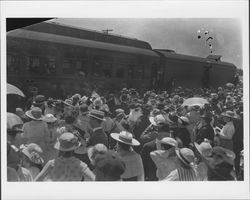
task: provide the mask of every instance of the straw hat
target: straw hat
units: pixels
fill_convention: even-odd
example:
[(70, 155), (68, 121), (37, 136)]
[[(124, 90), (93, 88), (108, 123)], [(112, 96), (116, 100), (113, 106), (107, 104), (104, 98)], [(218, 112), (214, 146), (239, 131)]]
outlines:
[(104, 118), (104, 112), (98, 110), (92, 109), (94, 110), (91, 110), (89, 114), (88, 115), (88, 116), (102, 121)]
[(178, 157), (182, 162), (183, 163), (188, 166), (191, 167), (194, 165), (195, 156), (192, 150), (188, 148), (183, 148), (179, 149), (176, 149), (176, 153)]
[(58, 118), (54, 117), (54, 115), (49, 113), (50, 114), (46, 114), (43, 118), (43, 122), (44, 121), (48, 123), (52, 123), (58, 120), (56, 119)]
[(76, 149), (80, 146), (80, 143), (75, 135), (69, 132), (65, 132), (67, 133), (63, 133), (58, 139), (54, 147), (56, 148), (54, 149), (57, 149), (61, 151), (72, 151)]
[(43, 164), (44, 162), (43, 158), (39, 155), (42, 153), (43, 153), (43, 152), (40, 146), (34, 143), (31, 143), (26, 146), (22, 145), (21, 145), (20, 149), (22, 149), (22, 153), (28, 157), (30, 161), (36, 164)]
[(140, 144), (140, 142), (133, 138), (132, 134), (126, 131), (123, 131), (119, 133), (111, 133), (111, 137), (117, 141), (119, 141), (119, 142), (134, 146), (139, 146)]
[(25, 112), (25, 115), (34, 120), (40, 120), (44, 119), (42, 117), (42, 110), (38, 107), (32, 107), (31, 110)]
[(232, 111), (229, 110), (221, 114), (222, 116), (227, 117), (234, 119), (237, 119), (237, 115)]

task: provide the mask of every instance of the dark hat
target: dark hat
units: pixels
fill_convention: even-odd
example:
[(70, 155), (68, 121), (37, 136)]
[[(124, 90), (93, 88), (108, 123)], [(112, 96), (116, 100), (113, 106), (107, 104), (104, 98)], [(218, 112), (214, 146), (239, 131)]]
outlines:
[(80, 112), (81, 110), (82, 114), (84, 114), (88, 113), (89, 109), (88, 111), (88, 106), (86, 104), (82, 104), (80, 107)]
[(95, 158), (95, 164), (96, 168), (100, 170), (104, 175), (106, 177), (108, 177), (116, 179), (120, 179), (120, 177), (125, 171), (126, 167), (124, 162), (119, 156), (116, 152), (109, 150), (102, 154), (98, 154)]
[(170, 112), (168, 115), (167, 113), (166, 120), (171, 124), (178, 122), (178, 117), (175, 112)]
[(38, 95), (34, 98), (33, 105), (36, 106), (40, 106), (44, 104), (45, 100), (45, 96), (43, 95)]
[(222, 160), (223, 161), (231, 165), (234, 165), (235, 153), (228, 149), (224, 148), (220, 146), (215, 146), (214, 148), (213, 146), (212, 152), (212, 156), (219, 156)]
[(94, 110), (91, 110), (89, 114), (88, 115), (88, 116), (99, 120), (103, 120), (104, 118), (104, 112), (102, 111), (96, 110), (92, 109)]
[(156, 106), (159, 110), (163, 110), (165, 107), (166, 106), (162, 103), (158, 103)]
[(202, 114), (201, 117), (201, 118), (209, 120), (212, 120), (212, 113), (206, 112)]
[(130, 104), (129, 108), (132, 109), (141, 108), (143, 106), (141, 104), (137, 103), (134, 103)]

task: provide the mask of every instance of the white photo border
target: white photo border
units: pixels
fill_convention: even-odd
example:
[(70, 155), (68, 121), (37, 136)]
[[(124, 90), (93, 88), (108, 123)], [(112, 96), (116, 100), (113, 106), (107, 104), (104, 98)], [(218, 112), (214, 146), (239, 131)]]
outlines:
[[(1, 155), (2, 195), (3, 199), (25, 199), (23, 200), (35, 199), (132, 199), (199, 199), (203, 198), (208, 199), (249, 199), (249, 96), (249, 24), (248, 1), (229, 1), (225, 0), (217, 1), (184, 1), (178, 0), (176, 1), (2, 1), (1, 4)], [(95, 182), (68, 183), (56, 182), (23, 182), (11, 183), (6, 181), (6, 135), (6, 69), (6, 17), (22, 18), (26, 17), (35, 18), (49, 17), (64, 18), (240, 18), (242, 26), (243, 66), (244, 74), (243, 78), (244, 88), (244, 146), (245, 160), (244, 165), (245, 180), (237, 182), (191, 182), (187, 183), (181, 182), (135, 182), (131, 183), (119, 182), (109, 182), (105, 183)]]

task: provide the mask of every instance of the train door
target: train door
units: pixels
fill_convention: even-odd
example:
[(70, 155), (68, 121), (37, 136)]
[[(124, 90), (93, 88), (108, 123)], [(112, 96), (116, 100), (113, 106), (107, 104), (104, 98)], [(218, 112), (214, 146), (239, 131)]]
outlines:
[(202, 84), (203, 88), (210, 88), (210, 72), (211, 66), (205, 66), (204, 69), (202, 80)]
[(161, 88), (163, 85), (164, 77), (164, 73), (163, 69), (159, 68), (161, 67), (155, 63), (153, 63), (151, 69), (151, 84), (152, 88)]

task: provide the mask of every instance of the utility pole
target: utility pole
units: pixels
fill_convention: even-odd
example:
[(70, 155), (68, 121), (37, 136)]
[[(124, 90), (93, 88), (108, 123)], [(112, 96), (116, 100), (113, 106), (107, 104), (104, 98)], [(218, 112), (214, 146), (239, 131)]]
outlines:
[(105, 29), (107, 30), (102, 30), (103, 33), (108, 34), (110, 34), (108, 33), (114, 30), (112, 29)]

